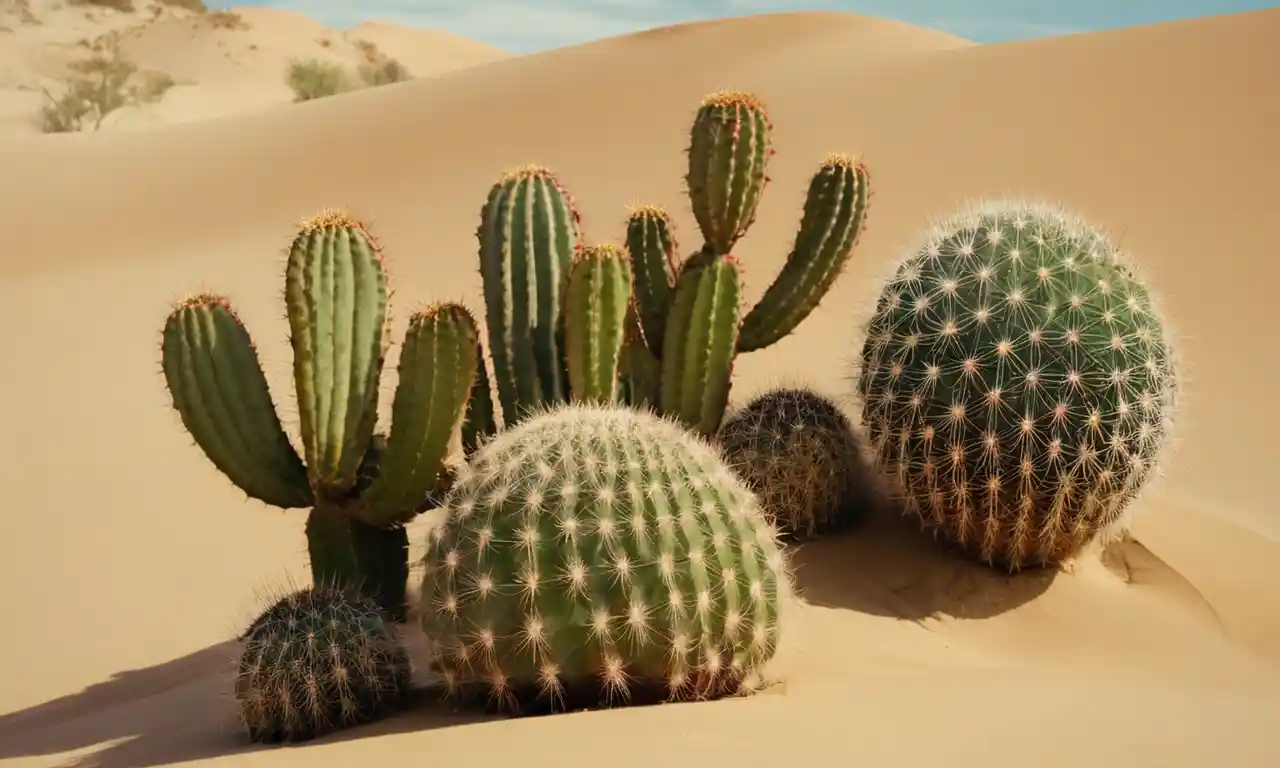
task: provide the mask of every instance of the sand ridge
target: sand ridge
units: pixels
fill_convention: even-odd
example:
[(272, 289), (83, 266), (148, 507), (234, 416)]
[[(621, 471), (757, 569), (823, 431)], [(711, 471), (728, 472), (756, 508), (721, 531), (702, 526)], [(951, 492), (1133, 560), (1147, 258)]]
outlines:
[[(780, 761), (987, 764), (999, 755), (1024, 754), (1045, 765), (1275, 765), (1280, 755), (1280, 516), (1268, 480), (1280, 418), (1264, 399), (1275, 370), (1266, 314), (1277, 273), (1264, 223), (1280, 198), (1280, 107), (1264, 74), (1280, 70), (1280, 9), (985, 47), (863, 16), (790, 14), (689, 25), (454, 70), (404, 85), (137, 131), (0, 139), (7, 184), (0, 196), (0, 345), (8, 363), (0, 414), (7, 436), (0, 470), (2, 614), (19, 619), (0, 652), (0, 760), (36, 765), (149, 766), (196, 760), (270, 766), (362, 759), (540, 760), (569, 765), (645, 765), (678, 759), (767, 765)], [(794, 618), (785, 687), (748, 700), (486, 722), (433, 707), (298, 749), (245, 751), (237, 742), (226, 682), (235, 634), (268, 592), (306, 577), (300, 516), (244, 501), (191, 444), (167, 403), (155, 348), (169, 301), (201, 287), (228, 292), (256, 340), (287, 430), (297, 433), (280, 291), (283, 251), (297, 218), (335, 204), (366, 218), (386, 247), (394, 284), (393, 339), (417, 304), (449, 297), (480, 307), (474, 229), (486, 188), (507, 166), (534, 161), (555, 168), (581, 205), (588, 239), (617, 241), (628, 203), (646, 199), (669, 207), (684, 243), (697, 237), (681, 188), (687, 124), (702, 94), (725, 87), (753, 89), (770, 105), (777, 150), (758, 220), (738, 249), (753, 302), (779, 268), (797, 223), (806, 179), (828, 150), (864, 155), (877, 192), (866, 235), (833, 293), (791, 338), (737, 360), (734, 403), (786, 378), (843, 397), (874, 283), (929, 219), (977, 196), (1026, 195), (1060, 202), (1110, 230), (1144, 267), (1176, 327), (1188, 380), (1176, 451), (1136, 511), (1133, 536), (1062, 571), (1005, 576), (961, 560), (891, 518), (794, 552), (803, 606)]]

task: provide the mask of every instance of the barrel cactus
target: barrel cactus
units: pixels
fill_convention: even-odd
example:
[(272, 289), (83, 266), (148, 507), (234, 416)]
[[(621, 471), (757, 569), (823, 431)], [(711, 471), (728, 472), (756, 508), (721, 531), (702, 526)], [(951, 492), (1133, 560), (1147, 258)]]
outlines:
[(433, 665), (456, 700), (486, 700), (499, 710), (516, 711), (716, 697), (752, 687), (779, 642), (779, 598), (787, 584), (776, 532), (759, 511), (754, 495), (738, 480), (711, 447), (673, 422), (640, 410), (576, 402), (534, 415), (482, 446), (467, 465), (446, 500), (447, 519), (428, 536), (420, 609), (421, 625), (433, 644)]
[(302, 223), (290, 248), (285, 275), (285, 293), (304, 462), (282, 427), (250, 336), (225, 297), (205, 293), (182, 300), (169, 314), (162, 333), (162, 367), (173, 405), (190, 434), (214, 465), (248, 496), (281, 508), (311, 507), (306, 532), (314, 582), (359, 585), (396, 619), (404, 618), (408, 541), (402, 525), (424, 508), (429, 494), (440, 486), (449, 444), (465, 413), (475, 370), (479, 337), (475, 322), (464, 306), (437, 304), (411, 316), (401, 349), (391, 429), (385, 439), (375, 436), (378, 390), (388, 338), (386, 310), (389, 292), (380, 246), (362, 224), (338, 211), (326, 211)]
[(845, 414), (831, 399), (806, 388), (779, 388), (763, 393), (726, 419), (716, 438), (727, 461), (759, 498), (762, 508), (782, 533), (800, 541), (843, 529), (861, 519), (869, 509), (873, 485), (864, 461), (862, 443)]
[(762, 102), (751, 93), (724, 91), (706, 96), (691, 125), (686, 182), (693, 212), (704, 241), (700, 249), (681, 261), (670, 217), (660, 206), (636, 205), (627, 222), (626, 244), (635, 266), (635, 308), (623, 372), (630, 401), (654, 406), (708, 437), (719, 428), (728, 402), (732, 364), (735, 355), (767, 347), (792, 332), (817, 307), (845, 266), (864, 227), (870, 192), (867, 165), (847, 155), (828, 155), (810, 181), (799, 232), (782, 270), (750, 312), (741, 312), (741, 268), (730, 252), (752, 224), (767, 180), (767, 165), (774, 152), (771, 140), (772, 125)]
[(1178, 391), (1174, 353), (1162, 315), (1131, 265), (1100, 231), (1071, 215), (1042, 204), (1003, 201), (982, 204), (940, 222), (900, 264), (884, 287), (866, 333), (857, 385), (875, 456), (904, 496), (906, 509), (927, 527), (980, 560), (1012, 569), (1062, 563), (1102, 533), (1121, 530), (1129, 504), (1155, 469), (1171, 429)]
[(411, 664), (376, 603), (351, 588), (323, 585), (286, 595), (256, 618), (240, 639), (244, 646), (237, 667), (234, 689), (242, 723), (252, 741), (271, 742), (308, 740), (345, 727), (375, 720), (404, 706), (410, 690)]

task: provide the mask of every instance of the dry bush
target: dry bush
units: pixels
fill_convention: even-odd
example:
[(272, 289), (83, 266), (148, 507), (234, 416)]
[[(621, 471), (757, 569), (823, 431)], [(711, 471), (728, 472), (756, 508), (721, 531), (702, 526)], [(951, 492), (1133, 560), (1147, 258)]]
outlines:
[(248, 30), (250, 26), (239, 14), (229, 11), (214, 11), (206, 14), (205, 18), (210, 27), (217, 29), (242, 30)]
[(189, 10), (198, 13), (206, 13), (208, 9), (203, 0), (159, 0), (164, 5)]
[(133, 0), (69, 0), (69, 4), (75, 6), (91, 6), (108, 8), (127, 13), (132, 12), (136, 10)]
[(175, 83), (166, 73), (147, 72), (139, 74), (134, 64), (113, 51), (109, 53), (99, 53), (71, 65), (74, 74), (57, 96), (44, 90), (46, 102), (38, 114), (39, 126), (44, 133), (78, 132), (88, 127), (98, 131), (107, 115), (121, 108), (158, 101)]
[(374, 87), (409, 80), (412, 76), (408, 69), (396, 59), (387, 56), (380, 51), (374, 43), (364, 40), (358, 40), (354, 43), (360, 51), (365, 60), (357, 69), (357, 74), (362, 83), (367, 86)]
[(317, 59), (292, 61), (288, 66), (286, 80), (295, 97), (294, 101), (299, 102), (321, 98), (352, 90), (355, 86), (346, 70), (341, 65)]

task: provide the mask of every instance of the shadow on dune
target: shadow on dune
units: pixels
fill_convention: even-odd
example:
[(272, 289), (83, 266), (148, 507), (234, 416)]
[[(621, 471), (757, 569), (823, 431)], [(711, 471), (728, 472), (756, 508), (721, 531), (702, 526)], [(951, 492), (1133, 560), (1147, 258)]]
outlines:
[(1013, 574), (969, 560), (888, 508), (882, 506), (856, 528), (839, 534), (789, 546), (798, 594), (813, 605), (853, 610), (873, 615), (916, 621), (935, 616), (976, 619), (993, 617), (1023, 605), (1044, 593), (1060, 572), (1056, 569), (1035, 569)]
[(229, 641), (150, 668), (122, 672), (85, 690), (0, 717), (0, 760), (93, 750), (66, 760), (66, 768), (144, 768), (268, 749), (300, 749), (333, 742), (480, 722), (490, 718), (454, 714), (441, 704), (436, 693), (421, 691), (408, 710), (388, 719), (296, 745), (264, 746), (249, 743), (236, 722), (228, 675), (239, 646)]

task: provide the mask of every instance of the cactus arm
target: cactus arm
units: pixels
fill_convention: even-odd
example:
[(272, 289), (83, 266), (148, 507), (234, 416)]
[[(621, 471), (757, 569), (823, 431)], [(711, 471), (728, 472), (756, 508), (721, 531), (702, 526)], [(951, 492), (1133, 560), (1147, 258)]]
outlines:
[(399, 379), (392, 407), (392, 425), (378, 476), (351, 509), (359, 520), (377, 527), (388, 527), (409, 521), (435, 486), (454, 433), (460, 428), (476, 373), (476, 350), (480, 335), (473, 317), (459, 304), (439, 304), (411, 317), (398, 364)]
[(772, 128), (762, 103), (751, 94), (739, 92), (718, 92), (707, 96), (698, 110), (692, 126), (686, 180), (693, 212), (708, 247), (716, 254), (728, 254), (753, 221), (766, 181), (766, 167), (772, 152), (770, 134)]
[(634, 288), (636, 311), (643, 340), (655, 357), (661, 354), (661, 345), (674, 288), (676, 263), (675, 256), (677, 245), (672, 234), (670, 218), (664, 210), (656, 206), (644, 205), (636, 208), (628, 218), (626, 230), (626, 245), (634, 266)]
[(810, 183), (801, 224), (793, 249), (777, 278), (743, 321), (738, 352), (748, 352), (768, 346), (792, 332), (816, 307), (829, 290), (845, 266), (864, 227), (869, 195), (869, 178), (866, 166), (846, 156), (833, 155), (824, 162)]
[(679, 419), (692, 429), (708, 437), (716, 433), (727, 407), (733, 361), (736, 349), (740, 317), (741, 283), (738, 265), (732, 256), (724, 255), (701, 260), (696, 266), (686, 265), (677, 284), (663, 346), (660, 399), (662, 411)]
[(609, 244), (582, 249), (571, 270), (565, 305), (565, 335), (569, 378), (574, 401), (612, 402), (617, 396), (618, 371), (625, 335), (627, 315), (631, 299), (632, 272), (630, 261), (624, 251)]
[(505, 423), (514, 424), (522, 414), (542, 403), (566, 400), (568, 384), (563, 366), (561, 291), (581, 235), (578, 215), (572, 199), (549, 170), (534, 165), (507, 171), (492, 188), (482, 211), (478, 237), (490, 351), (494, 365), (494, 378)]
[(285, 294), (294, 358), (294, 373), (304, 450), (312, 485), (319, 496), (338, 497), (355, 485), (357, 471), (373, 433), (376, 420), (378, 388), (386, 345), (386, 315), (388, 292), (379, 246), (360, 224), (337, 211), (326, 211), (303, 223), (291, 247), (287, 265)]
[(246, 494), (270, 505), (286, 508), (308, 507), (313, 502), (305, 468), (282, 427), (250, 337), (225, 298), (203, 294), (184, 300), (168, 317), (162, 333), (162, 367), (173, 404), (188, 431), (215, 466)]
[(461, 438), (464, 455), (469, 456), (474, 452), (482, 440), (496, 433), (497, 429), (494, 411), (492, 390), (485, 363), (483, 345), (477, 343), (475, 377), (472, 385), (461, 433)]

